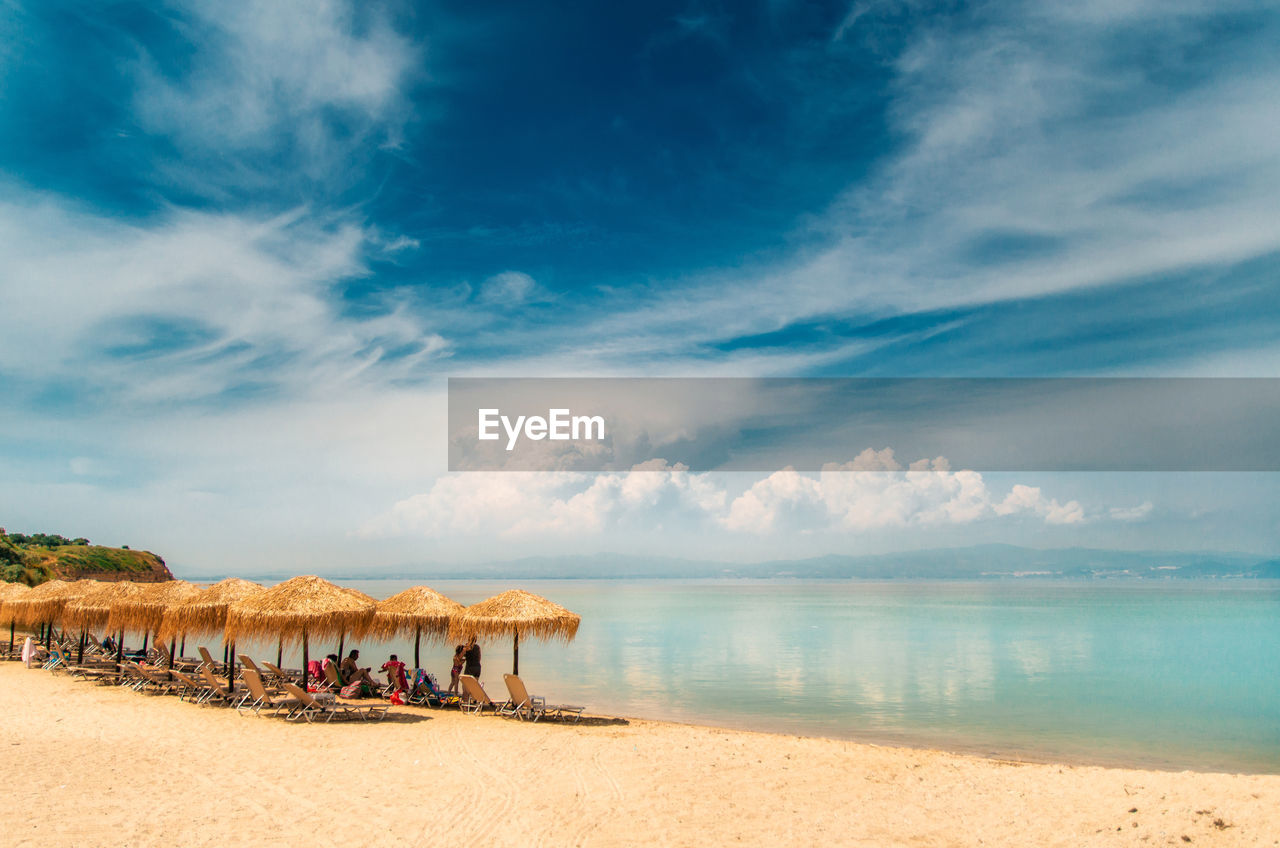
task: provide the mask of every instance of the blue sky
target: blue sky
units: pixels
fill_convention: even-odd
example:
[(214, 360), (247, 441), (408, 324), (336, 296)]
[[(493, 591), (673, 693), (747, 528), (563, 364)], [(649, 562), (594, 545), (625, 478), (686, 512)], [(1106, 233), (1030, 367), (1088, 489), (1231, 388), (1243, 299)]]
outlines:
[(1257, 2), (914, 3), (604, 4), (24, 3), (0, 4), (0, 460), (0, 514), (11, 529), (49, 530), (156, 549), (180, 567), (209, 570), (227, 561), (297, 570), (620, 549), (734, 558), (981, 542), (1277, 550), (1275, 482), (1267, 475), (1100, 475), (859, 480), (667, 473), (610, 477), (451, 476), (445, 473), (444, 377), (453, 376), (1017, 376), (1104, 375), (1275, 376), (1280, 369), (1280, 104), (1280, 6)]

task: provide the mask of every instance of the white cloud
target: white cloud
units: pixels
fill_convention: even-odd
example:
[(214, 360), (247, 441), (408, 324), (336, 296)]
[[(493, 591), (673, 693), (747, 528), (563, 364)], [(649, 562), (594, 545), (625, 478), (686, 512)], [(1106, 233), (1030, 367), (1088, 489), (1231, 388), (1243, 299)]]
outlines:
[(628, 527), (693, 532), (698, 528), (726, 530), (736, 534), (817, 533), (845, 534), (899, 527), (963, 525), (983, 520), (1031, 517), (1050, 525), (1077, 524), (1086, 520), (1085, 510), (1075, 499), (1065, 503), (1043, 496), (1039, 488), (1018, 484), (1002, 497), (991, 492), (980, 473), (965, 470), (952, 472), (944, 458), (919, 461), (903, 471), (890, 450), (866, 451), (850, 463), (829, 465), (816, 476), (787, 468), (750, 483), (740, 494), (731, 498), (726, 474), (690, 474), (684, 466), (653, 460), (626, 473), (593, 475), (571, 472), (471, 472), (440, 477), (429, 491), (400, 501), (387, 512), (365, 523), (360, 532), (366, 538), (414, 535), (445, 537), (455, 534), (495, 534), (516, 539), (543, 536), (589, 537)]
[(1135, 522), (1144, 520), (1150, 516), (1154, 509), (1152, 502), (1146, 501), (1139, 505), (1131, 507), (1113, 507), (1109, 509), (1108, 514), (1114, 520), (1128, 522)]
[(504, 537), (555, 536), (589, 536), (634, 520), (659, 529), (665, 516), (684, 524), (723, 507), (724, 492), (709, 482), (706, 475), (689, 474), (685, 465), (670, 466), (660, 458), (636, 467), (631, 473), (593, 475), (570, 472), (475, 472), (442, 476), (429, 491), (397, 502), (388, 513), (366, 522), (359, 531), (363, 537), (495, 533)]
[(397, 145), (405, 108), (402, 91), (415, 61), (415, 45), (396, 31), (384, 10), (337, 0), (240, 0), (215, 4), (179, 3), (175, 24), (192, 43), (191, 57), (178, 76), (147, 61), (138, 68), (137, 113), (145, 129), (170, 135), (188, 150), (234, 151), (294, 147), (303, 155), (298, 161), (312, 177), (327, 176), (322, 168), (369, 142)]
[[(385, 301), (381, 309), (356, 316), (343, 314), (333, 287), (365, 274), (366, 233), (352, 223), (319, 224), (296, 213), (270, 218), (175, 211), (146, 229), (71, 211), (48, 199), (26, 205), (0, 204), (0, 256), (4, 256), (5, 276), (0, 289), (0, 354), (7, 368), (31, 381), (91, 381), (123, 402), (149, 401), (172, 404), (253, 386), (258, 390), (287, 394), (331, 391), (340, 386), (365, 385), (414, 375), (423, 364), (442, 353), (447, 342), (401, 304)], [(33, 320), (33, 316), (57, 316), (55, 320)]]
[(537, 290), (537, 285), (534, 279), (526, 273), (515, 271), (504, 271), (485, 280), (481, 286), (478, 295), (480, 301), (486, 304), (502, 306), (517, 306), (533, 298)]

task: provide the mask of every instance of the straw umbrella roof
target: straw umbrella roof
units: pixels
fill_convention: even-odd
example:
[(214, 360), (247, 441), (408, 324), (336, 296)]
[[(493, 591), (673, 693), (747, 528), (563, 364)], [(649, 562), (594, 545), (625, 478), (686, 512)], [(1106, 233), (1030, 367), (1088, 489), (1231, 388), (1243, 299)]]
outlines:
[(135, 597), (123, 598), (113, 604), (105, 626), (108, 631), (125, 630), (140, 632), (154, 632), (159, 628), (166, 609), (182, 603), (200, 593), (200, 588), (184, 580), (170, 580), (159, 583), (144, 584), (142, 593)]
[(451, 638), (462, 639), (472, 636), (492, 638), (511, 636), (518, 638), (533, 637), (550, 640), (557, 639), (567, 642), (575, 637), (581, 617), (545, 598), (522, 590), (510, 590), (466, 608), (463, 612), (452, 618), (449, 633)]
[(366, 595), (336, 585), (316, 576), (309, 575), (296, 577), (233, 604), (228, 608), (225, 629), (225, 639), (230, 642), (256, 638), (276, 638), (288, 642), (309, 638), (339, 638), (348, 633), (363, 634), (373, 618), (376, 602)]
[(163, 616), (158, 637), (164, 639), (179, 634), (193, 634), (199, 636), (220, 634), (224, 631), (229, 605), (266, 591), (262, 585), (238, 578), (231, 577), (198, 592), (183, 602), (168, 608)]
[(9, 599), (5, 602), (6, 615), (12, 615), (17, 625), (31, 626), (55, 620), (68, 602), (84, 593), (85, 587), (77, 585), (88, 581), (70, 582), (56, 579), (39, 584), (26, 593)]
[(10, 620), (10, 613), (6, 606), (7, 602), (11, 600), (15, 600), (31, 591), (31, 587), (21, 583), (0, 582), (0, 620)]
[(417, 586), (405, 590), (377, 603), (377, 607), (370, 633), (380, 638), (391, 638), (402, 635), (413, 635), (420, 632), (442, 638), (446, 636), (451, 618), (465, 610), (462, 605), (426, 586)]
[[(139, 584), (128, 581), (119, 582), (100, 583), (98, 587), (91, 589), (82, 596), (68, 602), (62, 612), (62, 623), (64, 628), (74, 630), (103, 630), (109, 619), (114, 605), (136, 601), (145, 596), (146, 590)], [(117, 623), (117, 629), (135, 629), (134, 627)]]
[(0, 581), (0, 603), (23, 594), (32, 590), (26, 584), (14, 582), (4, 582)]

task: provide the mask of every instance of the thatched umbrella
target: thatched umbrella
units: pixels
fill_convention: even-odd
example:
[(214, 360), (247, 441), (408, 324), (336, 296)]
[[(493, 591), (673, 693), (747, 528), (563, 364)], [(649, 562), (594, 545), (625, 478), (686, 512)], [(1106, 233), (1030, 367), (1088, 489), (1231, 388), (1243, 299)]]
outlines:
[(420, 643), (422, 635), (443, 639), (447, 634), (452, 617), (463, 612), (464, 606), (425, 586), (418, 586), (405, 590), (377, 603), (377, 609), (369, 632), (384, 639), (413, 634), (415, 649), (415, 668), (420, 668)]
[[(358, 590), (347, 587), (337, 587), (360, 601), (374, 604), (376, 609), (378, 601), (371, 596)], [(344, 651), (346, 631), (339, 636), (338, 656), (341, 657)], [(352, 635), (360, 636), (365, 634), (356, 633)]]
[(303, 653), (303, 688), (307, 686), (310, 638), (335, 638), (349, 632), (363, 634), (374, 616), (375, 604), (316, 576), (299, 576), (286, 581), (256, 595), (234, 603), (228, 608), (224, 638), (231, 643), (243, 638), (268, 637), (286, 642), (301, 641)]
[(179, 634), (184, 638), (188, 635), (210, 636), (224, 633), (229, 605), (266, 591), (262, 585), (238, 578), (231, 577), (198, 592), (183, 603), (169, 608), (164, 615), (156, 638), (161, 639), (167, 637), (171, 639), (171, 656)]
[(31, 587), (21, 583), (0, 582), (0, 621), (7, 619), (10, 624), (10, 631), (9, 654), (13, 653), (15, 627), (14, 620), (17, 611), (10, 612), (9, 602), (27, 594), (31, 591)]
[(575, 637), (580, 621), (580, 616), (540, 596), (521, 590), (510, 590), (466, 608), (452, 619), (449, 632), (453, 639), (463, 639), (471, 636), (497, 638), (508, 636), (513, 637), (513, 674), (518, 675), (518, 658), (519, 644), (522, 636), (570, 641)]
[(56, 579), (39, 584), (29, 592), (9, 602), (6, 606), (16, 623), (24, 626), (49, 625), (47, 633), (51, 636), (53, 622), (57, 619), (69, 601), (78, 597), (85, 592), (86, 587), (78, 585), (87, 581), (68, 582)]
[[(86, 631), (107, 627), (115, 605), (125, 605), (136, 602), (146, 596), (146, 590), (139, 584), (128, 581), (102, 583), (81, 597), (67, 603), (62, 614), (63, 628), (74, 628)], [(119, 636), (117, 647), (117, 663), (123, 658), (124, 631), (141, 629), (126, 622), (117, 621)]]
[(143, 651), (147, 650), (147, 640), (150, 634), (158, 633), (166, 611), (189, 600), (201, 592), (200, 588), (184, 580), (171, 580), (158, 583), (144, 584), (142, 595), (113, 604), (107, 624), (109, 630), (126, 629), (144, 632)]
[(143, 592), (135, 597), (123, 599), (113, 604), (107, 623), (108, 630), (126, 629), (140, 632), (149, 635), (159, 630), (165, 613), (169, 608), (182, 604), (200, 593), (200, 588), (184, 580), (172, 580), (163, 582), (143, 585)]

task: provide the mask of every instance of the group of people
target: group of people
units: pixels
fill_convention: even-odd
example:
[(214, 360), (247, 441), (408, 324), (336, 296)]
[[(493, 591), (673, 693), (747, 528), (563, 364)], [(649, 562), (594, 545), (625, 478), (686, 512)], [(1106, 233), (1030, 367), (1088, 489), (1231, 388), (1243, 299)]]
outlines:
[[(367, 694), (379, 693), (384, 687), (372, 675), (372, 668), (359, 666), (359, 649), (352, 649), (346, 657), (340, 660), (337, 654), (329, 654), (322, 662), (312, 661), (317, 665), (308, 672), (316, 678), (323, 678), (325, 665), (333, 665), (342, 684), (344, 694), (349, 689)], [(478, 678), (481, 672), (481, 648), (473, 636), (465, 645), (456, 645), (451, 672), (451, 678), (448, 693), (458, 695), (460, 686), (460, 674), (465, 674)], [(397, 654), (391, 654), (388, 660), (380, 668), (393, 692), (403, 696), (409, 694), (410, 686), (405, 663), (399, 660)]]

